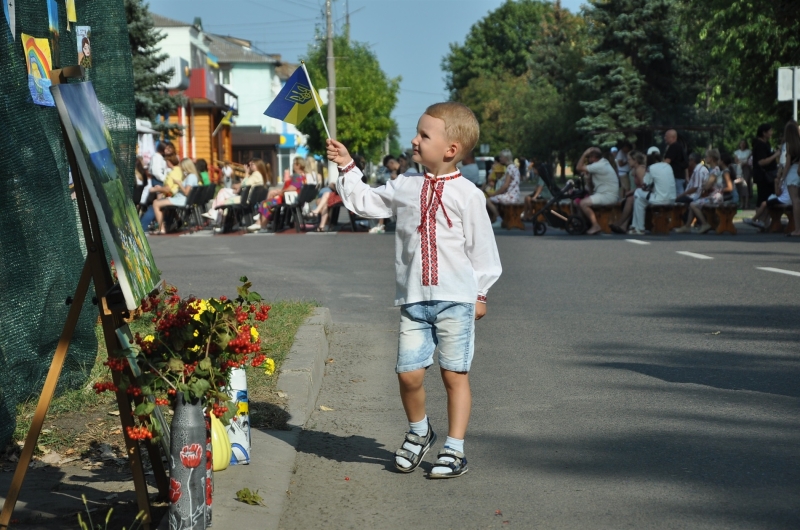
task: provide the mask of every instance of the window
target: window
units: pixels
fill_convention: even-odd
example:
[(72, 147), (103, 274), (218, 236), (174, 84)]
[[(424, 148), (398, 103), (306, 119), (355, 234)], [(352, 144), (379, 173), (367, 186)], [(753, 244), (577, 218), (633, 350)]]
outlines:
[(230, 85), (231, 83), (230, 78), (231, 78), (229, 69), (225, 69), (227, 70), (222, 70), (220, 71), (221, 77), (221, 84), (226, 85)]

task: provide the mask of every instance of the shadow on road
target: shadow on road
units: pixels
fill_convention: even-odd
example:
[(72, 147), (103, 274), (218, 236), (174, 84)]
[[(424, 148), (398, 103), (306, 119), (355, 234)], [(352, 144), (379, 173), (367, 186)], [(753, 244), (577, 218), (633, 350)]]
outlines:
[(377, 464), (390, 471), (395, 472), (393, 464), (394, 458), (393, 452), (386, 449), (374, 439), (357, 435), (353, 435), (344, 437), (326, 432), (311, 430), (302, 430), (297, 450), (304, 453), (311, 454), (330, 460), (338, 462), (367, 463)]

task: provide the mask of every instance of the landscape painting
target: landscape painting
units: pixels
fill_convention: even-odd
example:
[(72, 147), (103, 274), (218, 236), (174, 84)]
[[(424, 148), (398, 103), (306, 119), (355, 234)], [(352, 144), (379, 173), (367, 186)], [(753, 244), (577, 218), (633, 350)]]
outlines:
[(92, 84), (86, 83), (62, 84), (51, 88), (61, 120), (64, 125), (84, 183), (98, 216), (102, 231), (112, 257), (128, 309), (136, 309), (140, 303), (161, 281), (147, 240), (143, 232), (133, 201), (121, 178), (112, 141)]

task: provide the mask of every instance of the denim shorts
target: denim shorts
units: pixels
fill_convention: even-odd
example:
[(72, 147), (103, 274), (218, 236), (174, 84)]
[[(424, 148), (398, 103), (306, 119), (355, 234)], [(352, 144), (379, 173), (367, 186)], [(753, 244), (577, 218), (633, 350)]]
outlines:
[(475, 304), (446, 301), (425, 301), (401, 306), (401, 316), (396, 373), (402, 373), (432, 366), (434, 353), (438, 346), (438, 361), (441, 368), (456, 372), (469, 372), (474, 351)]

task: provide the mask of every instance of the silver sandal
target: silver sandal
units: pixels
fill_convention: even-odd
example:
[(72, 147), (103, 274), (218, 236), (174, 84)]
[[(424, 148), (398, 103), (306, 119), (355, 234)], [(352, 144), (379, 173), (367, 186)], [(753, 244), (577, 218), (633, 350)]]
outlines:
[[(443, 473), (429, 473), (428, 478), (435, 479), (453, 478), (465, 474), (468, 470), (466, 457), (462, 452), (445, 447), (438, 454), (434, 467), (448, 467), (451, 472)], [(449, 457), (450, 459), (444, 461), (443, 457)]]
[(406, 432), (404, 441), (421, 447), (421, 449), (417, 455), (415, 453), (402, 447), (395, 452), (395, 456), (403, 457), (410, 462), (412, 466), (406, 467), (401, 467), (395, 459), (395, 466), (400, 472), (409, 473), (413, 471), (418, 467), (426, 453), (436, 441), (437, 437), (429, 421), (428, 428), (428, 433), (424, 438), (411, 432)]

